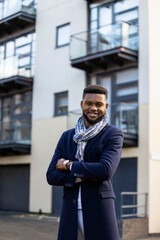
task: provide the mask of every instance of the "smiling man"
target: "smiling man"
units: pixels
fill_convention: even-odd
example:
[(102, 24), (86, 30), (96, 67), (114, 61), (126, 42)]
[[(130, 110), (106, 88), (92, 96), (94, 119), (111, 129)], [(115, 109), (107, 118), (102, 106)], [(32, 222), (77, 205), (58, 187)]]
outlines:
[(99, 85), (90, 85), (85, 88), (83, 92), (83, 98), (81, 102), (82, 116), (78, 118), (75, 128), (67, 131), (62, 134), (47, 172), (47, 180), (50, 185), (60, 185), (64, 186), (63, 202), (58, 236), (58, 240), (120, 240), (119, 236), (115, 212), (114, 200), (115, 196), (112, 185), (112, 178), (118, 166), (120, 159), (123, 142), (123, 133), (114, 126), (108, 124), (108, 115), (106, 111), (108, 107), (107, 99), (108, 95), (108, 91), (103, 87)]

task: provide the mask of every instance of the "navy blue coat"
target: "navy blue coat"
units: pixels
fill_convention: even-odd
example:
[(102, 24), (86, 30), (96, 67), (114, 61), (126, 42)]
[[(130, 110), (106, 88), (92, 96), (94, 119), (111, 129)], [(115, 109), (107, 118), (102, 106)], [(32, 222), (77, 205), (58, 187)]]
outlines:
[[(82, 205), (85, 236), (85, 240), (119, 240), (119, 236), (116, 219), (114, 201), (115, 195), (113, 189), (111, 180), (115, 172), (120, 160), (123, 141), (123, 133), (114, 126), (107, 124), (104, 129), (87, 143), (84, 155), (84, 163), (78, 161), (75, 157), (77, 146), (73, 139), (75, 132), (74, 128), (63, 133), (58, 143), (53, 157), (47, 172), (47, 180), (50, 185), (60, 185), (64, 186), (64, 191), (60, 222), (58, 237), (58, 240), (77, 240), (78, 227), (77, 212), (77, 203), (79, 184), (75, 184), (75, 177), (85, 178), (85, 181), (81, 183), (81, 197)], [(71, 171), (56, 171), (56, 164), (59, 158), (69, 159), (73, 162)]]

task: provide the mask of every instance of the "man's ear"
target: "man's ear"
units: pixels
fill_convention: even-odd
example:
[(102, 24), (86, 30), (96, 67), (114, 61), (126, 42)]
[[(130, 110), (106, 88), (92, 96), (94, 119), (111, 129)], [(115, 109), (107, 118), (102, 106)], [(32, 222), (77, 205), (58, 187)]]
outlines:
[(108, 103), (106, 101), (106, 111), (108, 108)]
[(81, 100), (81, 109), (83, 105), (83, 100)]

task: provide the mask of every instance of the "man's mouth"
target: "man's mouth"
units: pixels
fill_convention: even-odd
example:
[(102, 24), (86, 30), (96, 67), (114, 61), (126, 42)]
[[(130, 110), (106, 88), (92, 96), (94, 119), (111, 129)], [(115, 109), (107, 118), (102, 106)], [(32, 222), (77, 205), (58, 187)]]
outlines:
[(98, 116), (98, 114), (93, 112), (91, 112), (87, 114), (90, 118), (94, 118)]

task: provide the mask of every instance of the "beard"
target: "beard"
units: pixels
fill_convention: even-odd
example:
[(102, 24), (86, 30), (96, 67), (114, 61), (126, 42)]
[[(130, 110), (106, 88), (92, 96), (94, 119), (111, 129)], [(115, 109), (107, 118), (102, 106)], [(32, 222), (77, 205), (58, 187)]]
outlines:
[(94, 125), (101, 121), (104, 116), (104, 114), (98, 117), (97, 119), (93, 120), (89, 118), (88, 117), (87, 115), (83, 113), (84, 118), (86, 119), (89, 124)]

